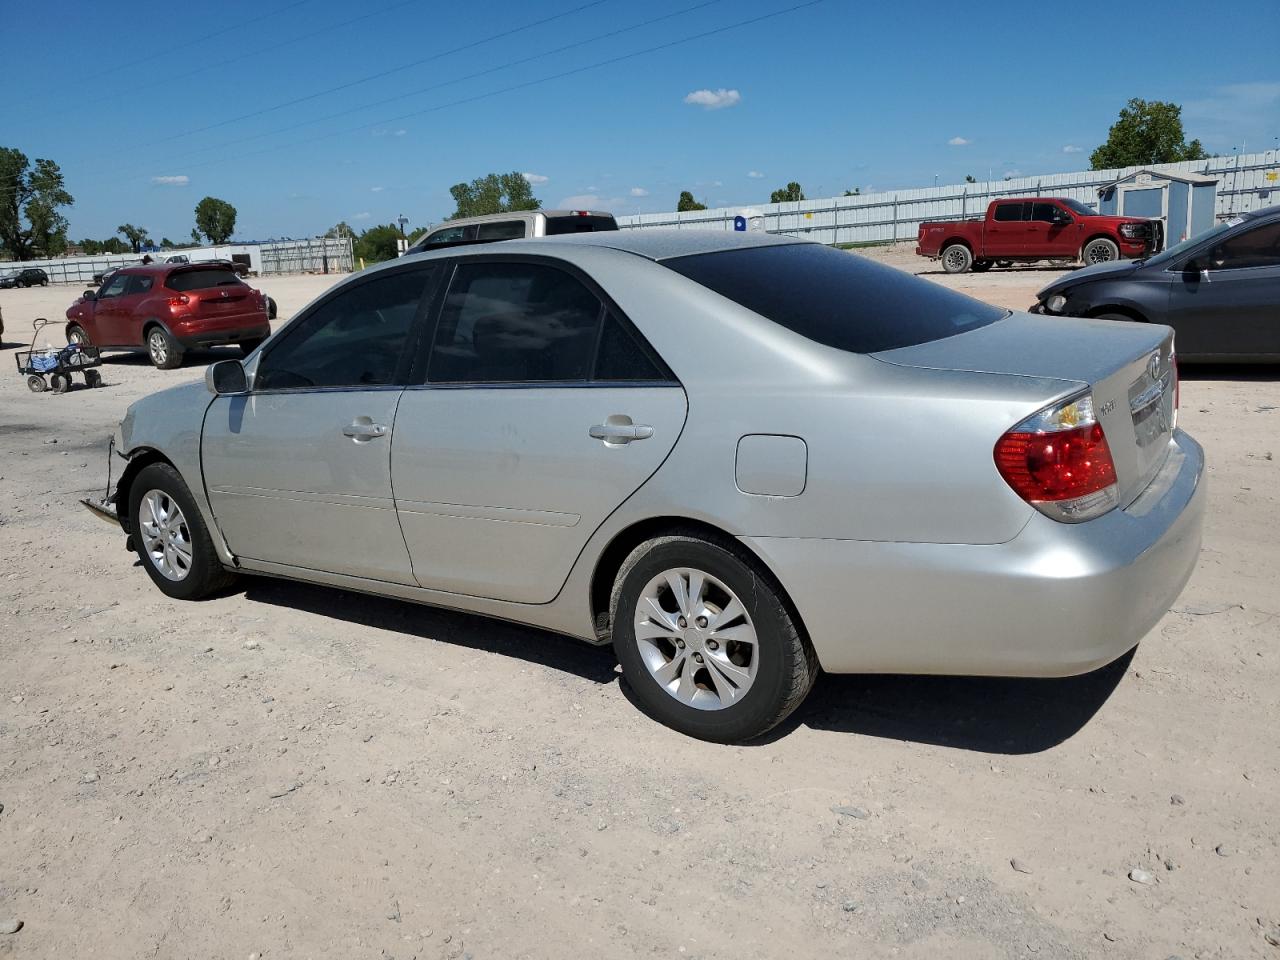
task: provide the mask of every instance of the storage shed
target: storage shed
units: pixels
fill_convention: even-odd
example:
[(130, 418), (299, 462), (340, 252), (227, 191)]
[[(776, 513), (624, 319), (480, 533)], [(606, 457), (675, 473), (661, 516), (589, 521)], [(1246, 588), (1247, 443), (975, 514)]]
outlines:
[(1163, 219), (1165, 228), (1166, 247), (1210, 229), (1214, 225), (1217, 185), (1218, 179), (1194, 173), (1176, 174), (1139, 170), (1099, 189), (1099, 214)]

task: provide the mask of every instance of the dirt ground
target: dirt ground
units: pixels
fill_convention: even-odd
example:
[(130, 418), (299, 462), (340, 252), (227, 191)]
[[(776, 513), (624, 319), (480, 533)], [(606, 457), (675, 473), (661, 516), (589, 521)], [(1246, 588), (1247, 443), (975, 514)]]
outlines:
[[(0, 290), (7, 332), (0, 359), (0, 932), (0, 957), (450, 958), (675, 957), (1280, 958), (1280, 838), (1280, 402), (1280, 370), (1184, 370), (1182, 424), (1207, 447), (1211, 501), (1201, 562), (1187, 590), (1131, 658), (1088, 676), (1054, 682), (826, 675), (791, 721), (759, 745), (726, 748), (688, 740), (646, 719), (629, 701), (610, 652), (530, 629), (319, 588), (251, 578), (218, 600), (182, 604), (157, 592), (114, 530), (75, 504), (104, 485), (106, 440), (131, 400), (201, 374), (212, 353), (164, 373), (133, 357), (109, 361), (103, 390), (33, 395), (11, 365), (35, 315), (59, 317), (76, 290)], [(1012, 307), (1025, 307), (1053, 271), (1018, 270), (937, 280)], [(288, 317), (335, 278), (287, 277), (260, 281)], [(909, 269), (937, 270), (900, 249), (874, 254)]]

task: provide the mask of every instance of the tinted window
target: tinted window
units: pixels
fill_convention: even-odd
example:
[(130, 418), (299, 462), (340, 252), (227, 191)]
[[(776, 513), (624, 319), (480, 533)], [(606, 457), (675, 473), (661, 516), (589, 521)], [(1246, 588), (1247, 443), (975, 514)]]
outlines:
[(126, 295), (134, 295), (148, 292), (151, 288), (153, 284), (153, 278), (149, 276), (133, 275), (128, 278), (128, 282), (126, 290)]
[(98, 299), (103, 299), (117, 297), (123, 295), (130, 277), (128, 274), (116, 273), (110, 277), (102, 289), (98, 294)]
[(503, 222), (483, 223), (478, 225), (477, 239), (481, 241), (495, 241), (516, 238), (521, 238), (525, 236), (525, 223), (521, 221), (501, 221)]
[(1209, 258), (1212, 269), (1239, 269), (1269, 266), (1280, 266), (1280, 220), (1269, 224), (1245, 231), (1213, 247)]
[(664, 265), (784, 327), (824, 345), (859, 353), (881, 351), (933, 341), (992, 323), (1006, 315), (1004, 311), (909, 274), (849, 253), (814, 244), (798, 244), (782, 246), (767, 246), (682, 257), (661, 261)]
[(460, 226), (446, 227), (429, 234), (423, 242), (424, 245), (431, 245), (458, 242), (462, 241), (464, 228)]
[(165, 284), (169, 289), (180, 292), (213, 288), (228, 285), (238, 285), (242, 282), (230, 268), (200, 268), (178, 271), (170, 274)]
[(1032, 221), (1054, 223), (1066, 218), (1068, 215), (1054, 204), (1044, 203), (1033, 203)]
[(393, 384), (400, 357), (420, 303), (438, 269), (432, 266), (371, 279), (342, 291), (290, 325), (278, 344), (270, 348), (260, 363), (254, 389), (275, 389), (321, 387), (371, 386)]
[(669, 378), (628, 327), (610, 311), (606, 313), (596, 359), (594, 379), (601, 381), (636, 381), (645, 382), (662, 381)]
[(994, 219), (1001, 222), (1021, 222), (1024, 218), (1024, 208), (1029, 205), (1021, 203), (1010, 203), (1006, 204), (1001, 204), (996, 207)]
[(1099, 215), (1096, 211), (1087, 205), (1074, 199), (1065, 198), (1060, 202), (1078, 215), (1085, 217), (1090, 217)]
[(571, 216), (567, 217), (548, 217), (546, 224), (546, 236), (586, 232), (607, 231), (614, 231), (618, 229), (615, 219), (611, 216)]
[(464, 263), (457, 268), (440, 318), (428, 367), (429, 382), (556, 382), (585, 380), (590, 374), (602, 303), (582, 283), (566, 272), (539, 263)]

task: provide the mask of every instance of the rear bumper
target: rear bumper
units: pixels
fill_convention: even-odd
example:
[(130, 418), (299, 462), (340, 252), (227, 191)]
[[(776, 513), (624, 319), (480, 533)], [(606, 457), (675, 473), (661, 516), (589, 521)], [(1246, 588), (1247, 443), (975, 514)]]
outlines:
[(264, 313), (259, 313), (171, 323), (169, 330), (176, 340), (185, 347), (199, 347), (261, 339), (270, 336), (270, 326)]
[(1015, 539), (998, 545), (932, 544), (774, 538), (742, 538), (768, 562), (796, 604), (824, 669), (839, 673), (875, 672), (1005, 676), (1067, 676), (1088, 672), (1119, 657), (1137, 644), (1168, 610), (1191, 575), (1199, 553), (1205, 499), (1202, 448), (1180, 430), (1174, 436), (1168, 461), (1146, 491), (1130, 506), (1082, 524), (1060, 524), (1036, 512)]

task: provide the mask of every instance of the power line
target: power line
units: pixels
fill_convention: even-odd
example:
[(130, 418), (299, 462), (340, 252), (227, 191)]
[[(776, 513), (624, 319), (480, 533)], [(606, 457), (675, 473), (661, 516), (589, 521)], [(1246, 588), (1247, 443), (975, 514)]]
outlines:
[[(204, 42), (230, 33), (242, 31), (244, 27), (274, 17), (311, 1), (312, 0), (296, 0), (272, 11), (246, 20), (241, 20), (229, 27), (198, 38), (190, 39), (184, 38), (182, 51), (188, 51), (193, 47)], [(162, 53), (115, 65), (99, 73), (90, 76), (84, 79), (93, 80), (145, 63), (153, 61), (174, 52), (182, 52), (175, 49), (169, 49)]]
[(694, 12), (721, 3), (726, 0), (701, 0), (703, 1), (673, 12), (609, 31), (546, 51), (468, 74), (456, 77), (377, 101), (369, 102), (319, 117), (311, 118), (298, 123), (174, 155), (157, 162), (169, 163), (191, 156), (207, 154), (210, 149), (220, 149), (277, 135), (314, 124), (350, 115), (499, 72), (595, 43)]
[(739, 21), (689, 36), (556, 73), (441, 104), (395, 117), (361, 125), (234, 156), (212, 160), (201, 164), (187, 165), (188, 169), (198, 169), (216, 164), (258, 156), (372, 128), (396, 123), (453, 107), (472, 103), (598, 69), (690, 43), (772, 19), (826, 2), (826, 0), (807, 0), (776, 11)]
[(461, 52), (538, 27), (610, 1), (606, 0), (590, 0), (569, 10), (547, 17), (414, 61), (303, 96), (198, 128), (185, 131), (140, 145), (144, 148), (202, 133), (316, 99), (401, 72)]

